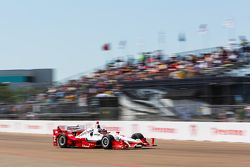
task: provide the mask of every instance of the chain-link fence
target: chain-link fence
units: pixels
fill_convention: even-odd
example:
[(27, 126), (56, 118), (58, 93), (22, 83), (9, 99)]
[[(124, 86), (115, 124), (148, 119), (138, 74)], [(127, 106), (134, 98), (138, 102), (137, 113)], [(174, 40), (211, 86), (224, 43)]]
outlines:
[[(137, 120), (155, 120), (178, 121), (232, 121), (236, 121), (234, 122), (243, 121), (250, 121), (250, 105), (195, 105), (189, 104), (191, 105), (178, 105), (170, 107), (162, 107), (158, 108), (158, 107), (136, 108), (130, 108), (126, 107), (121, 109), (122, 111), (122, 119)], [(161, 111), (165, 110), (166, 112), (173, 113), (167, 115), (161, 112)]]
[(96, 119), (119, 120), (119, 107), (117, 98), (92, 98), (87, 105), (83, 106), (76, 102), (68, 102), (46, 103), (29, 103), (9, 105), (0, 105), (0, 119), (29, 119), (52, 120), (91, 120)]
[[(250, 121), (250, 105), (178, 105), (170, 107), (154, 107), (136, 108), (138, 107), (129, 108), (122, 106), (111, 106), (105, 105), (101, 106), (97, 104), (98, 102), (92, 101), (91, 105), (87, 106), (79, 106), (78, 103), (59, 103), (49, 104), (39, 103), (35, 103), (12, 105), (0, 105), (0, 119), (28, 119), (51, 120), (94, 120), (98, 119), (107, 120), (156, 120), (179, 121)], [(165, 110), (172, 114), (164, 115), (161, 113)]]

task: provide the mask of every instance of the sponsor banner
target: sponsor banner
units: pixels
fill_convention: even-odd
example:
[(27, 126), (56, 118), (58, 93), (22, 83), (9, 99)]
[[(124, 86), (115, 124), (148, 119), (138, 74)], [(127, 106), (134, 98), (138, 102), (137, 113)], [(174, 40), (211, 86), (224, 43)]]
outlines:
[(0, 123), (0, 132), (11, 132), (14, 128), (14, 122), (6, 120), (1, 120)]
[[(178, 122), (156, 121), (100, 121), (101, 127), (113, 132), (119, 132), (122, 134), (130, 136), (134, 133), (142, 133), (145, 137), (150, 138), (182, 140), (207, 141), (237, 142), (241, 142), (250, 143), (250, 123), (241, 123), (219, 122)], [(18, 120), (0, 120), (0, 132), (30, 133), (37, 134), (52, 134), (52, 130), (59, 125), (75, 126), (78, 125), (86, 129), (89, 128), (95, 127), (96, 121), (52, 121)]]

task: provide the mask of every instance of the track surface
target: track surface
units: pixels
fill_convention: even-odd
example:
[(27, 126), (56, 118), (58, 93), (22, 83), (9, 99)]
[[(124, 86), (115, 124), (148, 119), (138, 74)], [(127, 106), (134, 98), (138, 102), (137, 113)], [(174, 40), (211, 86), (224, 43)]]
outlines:
[(98, 166), (107, 167), (154, 167), (158, 166), (165, 167), (250, 167), (250, 144), (214, 143), (210, 142), (172, 141), (157, 141), (158, 146), (150, 149), (128, 150), (114, 150), (92, 149), (71, 149), (73, 148), (62, 149), (52, 146), (51, 136), (45, 135), (13, 134), (14, 133), (0, 133), (0, 167), (10, 167), (14, 166), (23, 167), (61, 167), (65, 166), (70, 167), (100, 167)]

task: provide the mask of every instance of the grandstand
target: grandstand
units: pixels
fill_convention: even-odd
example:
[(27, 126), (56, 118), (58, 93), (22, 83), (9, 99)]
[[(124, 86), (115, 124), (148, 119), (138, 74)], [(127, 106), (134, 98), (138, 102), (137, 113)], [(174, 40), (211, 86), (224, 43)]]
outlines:
[[(37, 119), (41, 118), (56, 119), (60, 118), (67, 119), (88, 119), (102, 117), (108, 119), (118, 119), (131, 120), (146, 119), (183, 120), (202, 119), (208, 116), (211, 118), (220, 118), (220, 113), (231, 112), (235, 113), (243, 110), (250, 101), (250, 88), (249, 79), (250, 71), (249, 67), (250, 57), (250, 48), (248, 43), (244, 43), (233, 48), (218, 47), (179, 53), (175, 54), (170, 57), (166, 56), (159, 51), (142, 53), (138, 60), (132, 59), (127, 60), (117, 59), (109, 63), (102, 69), (97, 70), (90, 75), (81, 75), (78, 79), (68, 80), (68, 82), (50, 87), (48, 91), (37, 95), (33, 100), (33, 104), (28, 104), (28, 107), (24, 107), (29, 114), (22, 115), (22, 118), (29, 119)], [(22, 107), (18, 107), (14, 104), (15, 108), (22, 113)], [(233, 109), (228, 110), (228, 105), (232, 105)], [(214, 109), (214, 105), (221, 106)], [(51, 111), (47, 115), (46, 112)]]

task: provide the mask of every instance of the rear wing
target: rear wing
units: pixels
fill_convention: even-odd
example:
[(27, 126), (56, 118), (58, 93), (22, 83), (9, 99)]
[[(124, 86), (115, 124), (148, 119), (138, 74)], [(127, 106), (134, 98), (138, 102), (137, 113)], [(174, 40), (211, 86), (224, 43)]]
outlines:
[(58, 131), (76, 131), (83, 130), (81, 131), (85, 130), (84, 126), (76, 125), (78, 126), (71, 126), (63, 125), (59, 125), (57, 128)]
[(53, 129), (53, 135), (57, 136), (61, 134), (62, 133), (79, 133), (84, 131), (85, 129), (84, 130), (83, 126), (78, 125), (76, 126), (72, 126), (60, 125), (55, 129)]

